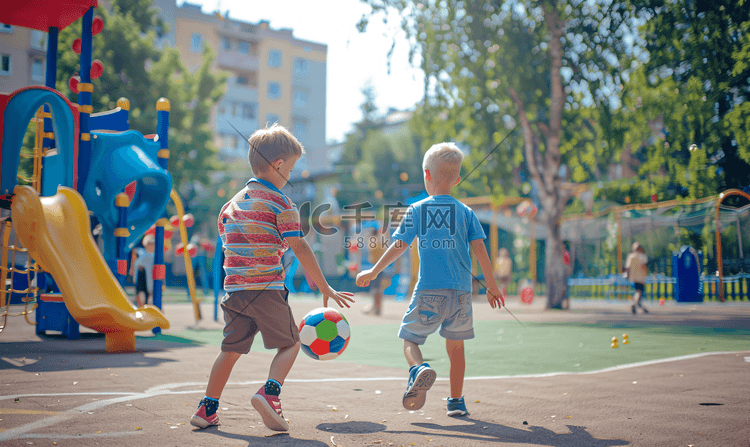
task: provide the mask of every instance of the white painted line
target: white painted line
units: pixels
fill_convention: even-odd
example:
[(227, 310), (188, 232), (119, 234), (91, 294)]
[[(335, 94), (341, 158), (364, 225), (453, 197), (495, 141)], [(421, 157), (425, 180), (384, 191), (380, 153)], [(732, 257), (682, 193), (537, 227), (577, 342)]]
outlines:
[(103, 433), (87, 433), (71, 435), (71, 434), (50, 433), (38, 434), (24, 434), (18, 438), (35, 439), (75, 439), (98, 438), (118, 437), (142, 434), (143, 430), (135, 430), (133, 431), (127, 431)]
[[(187, 382), (160, 385), (149, 389), (142, 393), (107, 392), (23, 394), (0, 396), (0, 401), (10, 399), (29, 397), (50, 397), (91, 395), (106, 396), (118, 396), (109, 399), (88, 403), (34, 422), (0, 432), (0, 441), (24, 437), (37, 437), (28, 432), (63, 422), (78, 415), (97, 410), (113, 404), (171, 394), (196, 394), (205, 392), (206, 382)], [(539, 378), (566, 375), (589, 375), (676, 361), (693, 359), (707, 356), (733, 354), (737, 355), (737, 351), (726, 351), (724, 352), (706, 352), (615, 366), (594, 371), (582, 372), (558, 372), (539, 374), (492, 376), (466, 377), (465, 380), (491, 380), (521, 378)], [(406, 377), (381, 377), (379, 378), (334, 378), (312, 379), (287, 379), (286, 382), (303, 383), (358, 382), (405, 381)], [(264, 379), (251, 381), (227, 383), (228, 386), (239, 386), (265, 383)], [(175, 391), (173, 389), (200, 385), (201, 389)], [(132, 432), (115, 432), (115, 434), (95, 434), (103, 437), (110, 436), (121, 436), (120, 433), (130, 434)], [(447, 378), (439, 378), (436, 380), (450, 380)], [(39, 437), (48, 437), (48, 435), (39, 435)], [(750, 357), (745, 357), (746, 362)]]
[[(47, 417), (34, 422), (0, 432), (0, 441), (3, 441), (20, 437), (31, 431), (57, 424), (74, 417), (88, 412), (97, 410), (109, 405), (126, 401), (139, 399), (152, 396), (142, 394), (131, 395), (104, 400), (85, 404), (66, 411), (53, 416)], [(66, 394), (49, 394), (46, 396), (60, 396)], [(86, 393), (92, 395), (96, 393)], [(111, 393), (101, 393), (105, 395)]]

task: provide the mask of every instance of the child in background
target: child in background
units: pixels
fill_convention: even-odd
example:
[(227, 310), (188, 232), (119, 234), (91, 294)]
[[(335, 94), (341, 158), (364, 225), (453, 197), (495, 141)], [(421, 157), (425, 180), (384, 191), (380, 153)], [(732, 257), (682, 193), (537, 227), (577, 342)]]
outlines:
[(136, 248), (133, 252), (131, 262), (130, 276), (135, 279), (136, 287), (136, 298), (138, 307), (142, 307), (148, 303), (149, 297), (153, 295), (153, 270), (155, 258), (155, 239), (153, 235), (148, 234), (143, 237), (142, 243), (143, 247)]
[(499, 248), (498, 255), (495, 263), (494, 270), (495, 278), (499, 285), (504, 296), (507, 295), (507, 290), (511, 280), (513, 263), (507, 248)]
[(304, 152), (298, 140), (282, 126), (275, 125), (255, 132), (250, 138), (249, 161), (255, 176), (221, 210), (218, 221), (219, 234), (223, 242), (225, 279), (224, 286), (226, 293), (221, 304), (225, 320), (224, 337), (220, 351), (212, 367), (205, 395), (190, 421), (192, 425), (202, 428), (220, 424), (216, 409), (233, 367), (242, 354), (248, 354), (255, 336), (260, 331), (267, 349), (279, 349), (271, 363), (267, 381), (251, 399), (252, 406), (260, 413), (266, 427), (278, 431), (286, 431), (289, 427), (283, 415), (279, 398), (282, 385), (295, 360), (300, 348), (299, 333), (287, 300), (289, 292), (284, 285), (284, 271), (281, 261), (284, 251), (291, 247), (301, 264), (310, 274), (323, 295), (323, 305), (327, 307), (330, 297), (341, 307), (349, 307), (347, 301), (353, 302), (352, 293), (334, 291), (327, 282), (310, 247), (303, 237), (297, 207), (280, 190), (287, 182), (294, 166)]
[[(387, 267), (381, 274), (371, 281), (369, 285), (370, 291), (373, 295), (373, 305), (363, 311), (366, 314), (373, 314), (380, 317), (382, 310), (382, 301), (385, 290), (389, 287), (394, 276), (398, 270), (398, 265), (399, 259), (395, 264)], [(377, 226), (372, 228), (370, 235), (365, 241), (365, 245), (367, 248), (367, 260), (370, 266), (375, 265), (385, 252), (389, 244), (390, 237), (385, 232), (381, 232)]]
[(436, 373), (423, 359), (419, 346), (423, 344), (428, 336), (440, 328), (440, 335), (446, 338), (446, 348), (450, 361), (450, 396), (447, 403), (447, 415), (458, 416), (467, 414), (463, 393), (465, 366), (464, 340), (473, 338), (471, 257), (468, 248), (473, 249), (487, 282), (487, 298), (492, 308), (504, 306), (504, 299), (494, 279), (491, 263), (484, 244), (485, 236), (480, 223), (471, 209), (449, 195), (452, 187), (460, 181), (460, 170), (463, 158), (461, 150), (454, 143), (441, 143), (432, 146), (424, 156), (423, 165), (425, 187), (429, 197), (410, 206), (393, 237), (394, 241), (373, 268), (358, 273), (357, 285), (363, 288), (396, 259), (404, 253), (414, 238), (418, 237), (419, 276), (410, 304), (401, 324), (399, 337), (403, 339), (404, 353), (410, 368), (407, 388), (402, 401), (404, 408), (414, 411), (423, 407), (427, 393), (436, 379)]
[(649, 311), (641, 305), (641, 300), (645, 288), (645, 282), (647, 275), (647, 269), (648, 257), (645, 252), (645, 250), (639, 242), (634, 242), (631, 247), (631, 251), (626, 259), (624, 271), (628, 280), (633, 282), (635, 290), (632, 300), (631, 310), (633, 314), (637, 314), (637, 308), (641, 308), (645, 314)]

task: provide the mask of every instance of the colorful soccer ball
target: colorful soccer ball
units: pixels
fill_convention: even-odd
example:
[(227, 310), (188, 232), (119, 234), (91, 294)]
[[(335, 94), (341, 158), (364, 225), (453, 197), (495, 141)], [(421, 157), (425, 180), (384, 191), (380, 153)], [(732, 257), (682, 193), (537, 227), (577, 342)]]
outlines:
[(347, 347), (350, 337), (350, 327), (343, 315), (333, 308), (318, 308), (309, 312), (300, 323), (299, 329), (302, 351), (310, 357), (317, 360), (332, 360), (339, 356)]

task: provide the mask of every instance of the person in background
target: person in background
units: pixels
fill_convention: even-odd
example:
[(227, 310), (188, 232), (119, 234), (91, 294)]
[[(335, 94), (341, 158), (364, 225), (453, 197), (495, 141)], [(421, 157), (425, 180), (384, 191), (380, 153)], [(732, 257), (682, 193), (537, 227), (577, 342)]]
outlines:
[(153, 271), (155, 256), (155, 239), (153, 235), (148, 234), (143, 237), (142, 243), (143, 247), (139, 247), (133, 250), (131, 262), (130, 276), (134, 278), (136, 286), (136, 296), (137, 306), (141, 307), (148, 303), (149, 297), (153, 295)]
[(632, 299), (631, 309), (633, 314), (637, 314), (637, 308), (641, 308), (645, 314), (649, 312), (640, 302), (645, 289), (645, 282), (647, 275), (647, 266), (648, 258), (644, 249), (639, 242), (632, 243), (631, 251), (627, 256), (624, 272), (628, 280), (633, 282), (635, 290)]
[[(373, 305), (363, 311), (366, 314), (373, 314), (380, 317), (382, 310), (382, 300), (385, 289), (389, 287), (392, 279), (398, 268), (400, 259), (397, 259), (395, 263), (390, 265), (377, 277), (370, 282), (369, 289), (373, 296)], [(365, 242), (369, 264), (373, 267), (382, 256), (390, 245), (389, 237), (379, 231), (377, 227), (373, 227), (370, 237)]]
[(513, 264), (509, 251), (505, 248), (499, 248), (498, 255), (494, 267), (494, 274), (497, 282), (504, 296), (507, 295), (507, 290), (511, 280)]

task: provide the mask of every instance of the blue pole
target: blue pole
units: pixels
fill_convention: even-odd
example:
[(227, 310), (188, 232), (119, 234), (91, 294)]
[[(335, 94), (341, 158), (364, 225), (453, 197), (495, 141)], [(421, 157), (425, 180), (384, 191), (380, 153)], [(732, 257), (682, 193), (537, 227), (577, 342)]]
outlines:
[(58, 35), (59, 31), (57, 27), (48, 27), (48, 45), (46, 61), (47, 62), (45, 84), (47, 87), (55, 89), (56, 87), (57, 60), (58, 44)]
[[(166, 218), (161, 218), (156, 222), (155, 237), (155, 257), (153, 271), (153, 305), (160, 309), (162, 306), (162, 289), (165, 278), (164, 249), (164, 229), (169, 223)], [(151, 330), (155, 334), (159, 334), (162, 330), (158, 327), (156, 327)]]
[(130, 103), (128, 99), (124, 97), (120, 97), (117, 101), (116, 105), (126, 112), (126, 119), (128, 119), (129, 115)]
[(93, 84), (92, 86), (90, 74), (92, 58), (92, 25), (94, 8), (92, 6), (84, 15), (82, 21), (82, 40), (80, 58), (80, 82), (78, 86), (79, 93), (78, 98), (80, 117), (79, 126), (80, 132), (78, 170), (79, 176), (79, 184), (84, 185), (87, 178), (91, 157), (91, 141), (89, 116), (93, 113), (92, 100)]
[(213, 283), (215, 299), (214, 306), (214, 321), (218, 321), (219, 293), (223, 289), (222, 274), (224, 257), (223, 252), (223, 245), (221, 237), (217, 237), (216, 248), (213, 264)]
[(126, 238), (130, 236), (127, 226), (127, 217), (128, 207), (130, 203), (129, 197), (124, 193), (119, 193), (115, 199), (115, 206), (117, 207), (119, 216), (119, 223), (118, 228), (115, 228), (114, 235), (116, 240), (117, 278), (121, 285), (124, 285), (124, 281), (127, 273), (127, 258), (125, 252)]
[[(57, 58), (58, 46), (58, 33), (59, 31), (57, 27), (48, 27), (48, 45), (46, 61), (46, 69), (45, 86), (54, 89), (56, 88)], [(43, 152), (54, 147), (55, 145), (50, 108), (45, 103), (44, 108), (43, 120), (44, 137), (42, 143)], [(45, 162), (43, 157), (42, 162)]]
[(159, 139), (160, 149), (157, 154), (159, 165), (167, 171), (170, 152), (169, 151), (168, 130), (169, 132), (169, 116), (171, 105), (168, 99), (164, 98), (160, 98), (157, 102), (156, 106), (157, 112), (157, 132)]

